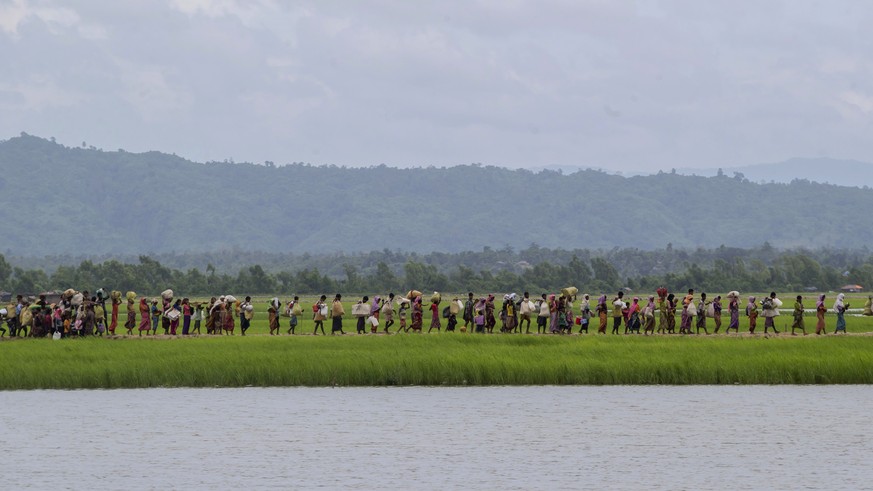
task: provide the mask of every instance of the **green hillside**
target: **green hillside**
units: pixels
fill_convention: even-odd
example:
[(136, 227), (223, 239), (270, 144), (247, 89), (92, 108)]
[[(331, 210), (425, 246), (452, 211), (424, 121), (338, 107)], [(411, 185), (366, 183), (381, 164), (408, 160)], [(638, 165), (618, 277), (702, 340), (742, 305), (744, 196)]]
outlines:
[(538, 172), (468, 165), (448, 168), (351, 168), (297, 164), (278, 166), (231, 163), (197, 163), (158, 152), (138, 154), (67, 147), (24, 134), (0, 143), (0, 217), (4, 226), (3, 253), (18, 255), (189, 252), (240, 249), (244, 250), (313, 252), (390, 250), (447, 251), (478, 250), (485, 246), (525, 247), (532, 243), (555, 248), (660, 248), (670, 243), (677, 247), (754, 246), (766, 241), (776, 247), (861, 247), (872, 242), (873, 232), (867, 225), (852, 226), (861, 211), (873, 209), (873, 191), (799, 181), (788, 184), (758, 184), (730, 177), (701, 177), (664, 174), (626, 178), (588, 169), (568, 175), (550, 171)]

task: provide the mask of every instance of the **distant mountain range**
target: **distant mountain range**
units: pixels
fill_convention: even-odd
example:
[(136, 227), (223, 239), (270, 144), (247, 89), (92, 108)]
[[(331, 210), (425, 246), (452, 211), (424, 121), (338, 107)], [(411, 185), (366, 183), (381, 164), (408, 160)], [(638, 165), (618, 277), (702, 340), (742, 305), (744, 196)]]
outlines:
[(533, 243), (549, 248), (632, 248), (754, 246), (767, 242), (776, 247), (862, 247), (873, 243), (873, 228), (853, 223), (873, 208), (873, 190), (800, 181), (789, 184), (760, 184), (752, 181), (784, 180), (816, 174), (829, 178), (851, 172), (853, 184), (862, 182), (866, 164), (850, 163), (844, 168), (820, 161), (774, 164), (767, 179), (744, 169), (745, 180), (725, 168), (723, 177), (704, 177), (667, 173), (629, 178), (589, 169), (572, 172), (516, 170), (477, 165), (398, 169), (384, 166), (359, 168), (294, 164), (280, 167), (223, 162), (197, 163), (159, 152), (135, 153), (66, 147), (34, 136), (24, 135), (0, 142), (0, 221), (4, 231), (0, 251), (15, 256), (124, 254), (242, 250), (272, 252), (352, 252), (384, 250), (456, 252), (508, 246), (521, 249)]

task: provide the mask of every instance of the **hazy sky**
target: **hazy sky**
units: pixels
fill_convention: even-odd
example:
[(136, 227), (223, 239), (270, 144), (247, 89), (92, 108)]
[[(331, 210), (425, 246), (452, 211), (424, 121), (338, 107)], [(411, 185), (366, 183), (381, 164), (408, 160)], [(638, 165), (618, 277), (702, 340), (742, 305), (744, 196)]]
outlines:
[(194, 160), (274, 161), (358, 165), (447, 165), (477, 162), (515, 167), (578, 166), (636, 170), (743, 165), (817, 155), (873, 161), (873, 1), (691, 0), (687, 1), (549, 0), (392, 1), (146, 0), (102, 1), (0, 0), (0, 140), (23, 131), (75, 146), (83, 142), (110, 150), (173, 152)]

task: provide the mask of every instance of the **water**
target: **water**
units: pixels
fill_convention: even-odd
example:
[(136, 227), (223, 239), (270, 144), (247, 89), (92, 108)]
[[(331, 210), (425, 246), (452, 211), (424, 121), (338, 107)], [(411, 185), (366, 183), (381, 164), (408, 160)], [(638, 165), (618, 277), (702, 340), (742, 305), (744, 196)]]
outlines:
[(3, 457), (3, 489), (226, 489), (230, 488), (345, 489), (861, 489), (873, 486), (873, 431), (871, 425), (873, 386), (801, 387), (738, 387), (569, 387), (278, 389), (148, 389), (144, 390), (0, 392), (0, 451)]

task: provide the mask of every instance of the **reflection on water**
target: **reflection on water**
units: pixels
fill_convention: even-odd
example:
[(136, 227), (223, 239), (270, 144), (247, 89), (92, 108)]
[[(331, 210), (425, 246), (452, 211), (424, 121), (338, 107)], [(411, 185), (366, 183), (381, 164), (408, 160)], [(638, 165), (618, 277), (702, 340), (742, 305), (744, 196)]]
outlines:
[(43, 489), (293, 488), (428, 489), (860, 489), (871, 485), (873, 387), (864, 386), (832, 387), (570, 387), (275, 389), (148, 389), (144, 390), (0, 392), (0, 449), (4, 458), (3, 487)]

